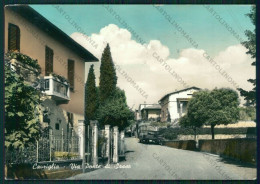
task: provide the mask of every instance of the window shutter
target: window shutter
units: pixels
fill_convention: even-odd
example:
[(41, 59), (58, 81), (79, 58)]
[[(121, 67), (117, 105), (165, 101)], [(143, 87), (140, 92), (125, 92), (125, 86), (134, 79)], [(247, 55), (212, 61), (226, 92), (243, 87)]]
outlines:
[(46, 46), (45, 51), (45, 75), (47, 76), (51, 73), (53, 72), (53, 50)]
[(51, 48), (49, 51), (50, 52), (49, 55), (50, 59), (49, 57), (50, 65), (50, 73), (54, 72), (53, 71), (53, 54), (54, 56), (53, 51)]
[(70, 85), (70, 89), (73, 90), (74, 90), (74, 60), (68, 60), (68, 80)]
[(8, 49), (9, 51), (13, 51), (17, 50), (20, 51), (20, 30), (18, 26), (14, 25), (9, 23), (8, 28)]
[(16, 25), (16, 50), (20, 51), (20, 30)]

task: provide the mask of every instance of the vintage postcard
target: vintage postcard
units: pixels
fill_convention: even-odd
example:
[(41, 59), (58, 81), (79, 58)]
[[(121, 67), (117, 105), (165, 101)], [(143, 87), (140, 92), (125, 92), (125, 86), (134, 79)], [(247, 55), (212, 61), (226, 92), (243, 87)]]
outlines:
[(251, 4), (243, 5), (164, 5), (154, 4), (138, 5), (84, 4), (20, 5), (7, 5), (4, 10), (5, 51), (4, 63), (5, 82), (5, 180), (12, 180), (55, 180), (233, 180), (257, 180), (256, 158), (257, 152), (256, 125), (256, 6)]

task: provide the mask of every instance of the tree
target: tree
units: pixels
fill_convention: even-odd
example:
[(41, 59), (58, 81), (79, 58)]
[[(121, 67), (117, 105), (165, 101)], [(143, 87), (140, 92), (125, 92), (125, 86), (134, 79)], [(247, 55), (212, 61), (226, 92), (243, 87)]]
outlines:
[(131, 109), (127, 106), (125, 93), (122, 89), (116, 88), (115, 93), (101, 105), (99, 106), (98, 113), (98, 119), (100, 123), (101, 126), (108, 124), (112, 126), (118, 126), (119, 130), (123, 130), (125, 128), (130, 125), (130, 120), (134, 120), (134, 112), (130, 110)]
[(251, 106), (247, 106), (245, 107), (241, 107), (239, 108), (240, 112), (239, 111), (240, 116), (240, 120), (245, 121), (256, 121), (256, 108)]
[(103, 103), (114, 93), (115, 93), (117, 81), (116, 71), (115, 70), (114, 65), (111, 54), (109, 44), (107, 44), (106, 48), (105, 48), (101, 58), (100, 75), (100, 81), (99, 85), (100, 91), (100, 102)]
[(181, 117), (179, 122), (181, 127), (185, 127), (192, 128), (194, 132), (194, 139), (196, 142), (197, 128), (199, 128), (204, 124), (200, 121), (194, 121), (192, 116), (190, 114), (188, 110), (187, 114), (186, 114), (182, 117)]
[(34, 88), (24, 83), (24, 79), (16, 74), (14, 70), (11, 68), (11, 64), (7, 61), (5, 63), (5, 147), (8, 149), (22, 149), (26, 147), (31, 143), (35, 142), (38, 137), (40, 133), (40, 123), (38, 117), (39, 109), (40, 101), (41, 103), (40, 96), (40, 91), (38, 91)]
[[(246, 29), (245, 34), (249, 40), (242, 42), (242, 46), (243, 45), (248, 49), (247, 54), (251, 55), (251, 58), (255, 59), (256, 57), (256, 29), (252, 30), (254, 31), (247, 30)], [(248, 79), (248, 82), (252, 83), (253, 87), (254, 86), (252, 90), (248, 91), (241, 88), (237, 88), (240, 92), (241, 96), (243, 96), (245, 100), (247, 100), (248, 101), (250, 105), (256, 106), (256, 79)], [(251, 19), (251, 21), (255, 27), (256, 25), (256, 8), (257, 7), (253, 6), (250, 13), (249, 14), (245, 14)], [(256, 61), (252, 61), (254, 62), (250, 65), (256, 66)]]
[(93, 120), (96, 119), (96, 113), (98, 106), (98, 94), (96, 85), (95, 80), (94, 67), (93, 63), (90, 67), (86, 84), (85, 85), (85, 117), (86, 123), (89, 123), (89, 120)]
[(220, 89), (215, 89), (211, 91), (207, 91), (207, 90), (196, 92), (192, 98), (189, 102), (188, 107), (187, 117), (182, 120), (182, 124), (190, 126), (198, 126), (203, 124), (212, 126), (211, 127), (212, 139), (214, 139), (214, 128), (216, 125), (223, 124), (235, 123), (239, 118), (239, 110), (238, 106), (239, 104), (239, 100), (237, 92), (231, 89), (222, 88)]

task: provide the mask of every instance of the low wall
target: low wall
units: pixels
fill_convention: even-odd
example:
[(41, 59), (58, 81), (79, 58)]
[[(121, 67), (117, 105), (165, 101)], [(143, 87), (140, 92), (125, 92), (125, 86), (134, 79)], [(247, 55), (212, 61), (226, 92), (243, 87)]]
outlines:
[[(252, 138), (248, 136), (249, 135), (243, 134), (234, 134), (230, 135), (222, 134), (216, 134), (215, 137), (215, 139), (226, 139), (241, 138)], [(192, 140), (194, 139), (194, 135), (178, 135), (177, 138), (179, 140)], [(203, 140), (212, 139), (212, 135), (211, 134), (208, 134), (204, 135), (198, 135), (195, 137), (199, 140)]]
[(20, 165), (6, 168), (6, 179), (17, 179), (21, 180), (26, 179), (64, 179), (82, 173), (82, 171), (81, 169), (77, 170), (73, 170), (68, 168), (63, 168), (56, 170), (51, 170), (37, 169), (33, 170), (31, 165), (27, 165), (23, 164), (25, 165)]
[[(214, 128), (215, 138), (216, 139), (220, 139), (239, 138), (256, 138), (257, 133), (256, 132), (256, 127), (235, 127), (237, 128), (232, 127), (228, 127), (226, 128)], [(170, 128), (160, 129), (159, 134), (168, 140), (193, 140), (194, 138), (194, 130), (190, 128), (182, 128), (178, 127), (180, 128)], [(197, 139), (211, 139), (211, 128), (203, 127), (205, 128), (197, 128), (196, 132), (197, 136)]]
[(200, 151), (203, 151), (212, 153), (217, 154), (223, 156), (227, 156), (227, 157), (236, 159), (242, 161), (246, 162), (255, 163), (256, 161), (256, 152), (257, 146), (256, 139), (251, 138), (249, 139), (230, 139), (210, 140), (199, 140), (199, 147)]
[[(81, 166), (82, 162), (81, 160), (73, 160), (69, 161), (63, 161), (43, 162), (31, 164), (14, 164), (7, 167), (5, 165), (5, 175), (7, 179), (63, 179), (82, 173), (82, 169), (78, 169), (74, 166)], [(70, 164), (74, 165), (73, 169)], [(92, 169), (86, 169), (89, 170), (94, 170)]]
[[(240, 128), (244, 127), (245, 128), (252, 127), (256, 127), (256, 122), (252, 121), (237, 121), (239, 122), (232, 124), (234, 123), (226, 125), (220, 124), (221, 125), (216, 125), (215, 128)], [(203, 125), (202, 127), (206, 128), (210, 128), (210, 125)]]
[(165, 141), (164, 140), (163, 145), (170, 147), (177, 148), (177, 149), (190, 150), (196, 150), (196, 142), (193, 140), (186, 140), (184, 141)]

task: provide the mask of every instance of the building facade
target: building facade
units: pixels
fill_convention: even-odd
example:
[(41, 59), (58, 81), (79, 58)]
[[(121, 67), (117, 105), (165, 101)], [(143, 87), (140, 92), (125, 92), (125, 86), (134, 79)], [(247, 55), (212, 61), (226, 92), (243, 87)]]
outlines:
[(147, 120), (151, 119), (158, 120), (156, 119), (160, 118), (161, 112), (161, 106), (158, 104), (140, 104), (139, 106), (138, 113), (137, 113), (139, 117), (138, 120)]
[(177, 91), (167, 94), (164, 96), (159, 100), (159, 104), (161, 105), (161, 122), (175, 122), (186, 113), (187, 109), (187, 105), (194, 92), (198, 91), (201, 89), (196, 87), (191, 87), (181, 90)]
[(141, 112), (141, 116), (143, 120), (151, 120), (151, 119), (155, 120), (159, 120), (161, 113), (161, 107), (158, 103), (157, 105), (150, 106), (142, 108)]
[(41, 68), (41, 77), (44, 82), (44, 92), (42, 107), (42, 113), (40, 116), (40, 120), (44, 127), (52, 127), (54, 135), (71, 134), (73, 130), (77, 131), (76, 127), (79, 120), (84, 120), (84, 96), (85, 74), (85, 65), (90, 65), (90, 62), (96, 62), (98, 59), (54, 25), (29, 6), (23, 5), (18, 5), (14, 6), (5, 6), (5, 53), (12, 51), (27, 55), (32, 58), (37, 60)]

